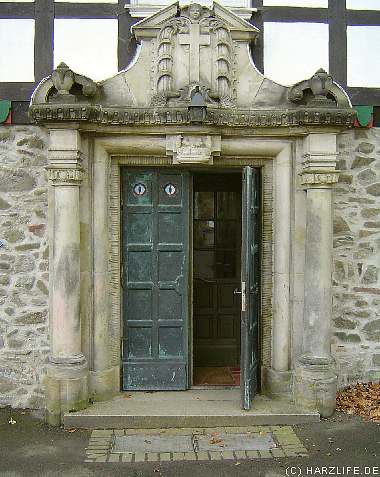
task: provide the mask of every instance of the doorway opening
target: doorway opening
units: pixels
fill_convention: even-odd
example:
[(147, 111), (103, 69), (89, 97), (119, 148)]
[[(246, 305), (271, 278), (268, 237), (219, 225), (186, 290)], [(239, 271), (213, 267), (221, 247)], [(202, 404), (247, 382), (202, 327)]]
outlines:
[(241, 307), (240, 288), (241, 284), (242, 202), (242, 176), (240, 171), (226, 174), (198, 173), (193, 175), (193, 386), (240, 386), (241, 328)]

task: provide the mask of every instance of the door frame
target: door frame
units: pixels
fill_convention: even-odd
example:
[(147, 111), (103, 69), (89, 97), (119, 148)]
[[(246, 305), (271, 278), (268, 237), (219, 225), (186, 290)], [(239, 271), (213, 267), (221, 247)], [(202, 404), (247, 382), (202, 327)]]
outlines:
[[(159, 136), (153, 141), (150, 135), (132, 137), (128, 136), (110, 135), (96, 138), (88, 146), (94, 161), (88, 164), (90, 180), (83, 184), (83, 210), (89, 202), (91, 232), (87, 243), (83, 239), (83, 248), (90, 248), (89, 266), (93, 281), (93, 291), (88, 298), (82, 293), (83, 307), (87, 312), (83, 317), (84, 340), (83, 348), (89, 357), (90, 373), (90, 390), (99, 396), (120, 391), (120, 336), (121, 314), (120, 270), (120, 166), (142, 167), (173, 166), (171, 157), (164, 156), (165, 136)], [(266, 316), (262, 315), (262, 327), (261, 352), (263, 387), (269, 388), (273, 363), (282, 359), (284, 371), (289, 370), (290, 354), (290, 312), (289, 293), (284, 293), (284, 288), (289, 291), (290, 279), (290, 231), (291, 177), (294, 140), (232, 137), (224, 140), (221, 157), (216, 159), (212, 168), (216, 173), (219, 168), (242, 167), (246, 165), (263, 168), (263, 192), (264, 214), (263, 234), (267, 246), (263, 246), (263, 306), (267, 311)], [(272, 340), (276, 343), (280, 341), (285, 345), (285, 359), (272, 348)], [(143, 145), (146, 156), (136, 155)], [(299, 295), (298, 310), (304, 305)], [(302, 149), (298, 148), (297, 155), (301, 158)], [(274, 273), (272, 276), (272, 259), (274, 263)], [(276, 229), (272, 228), (276, 218)], [(152, 154), (152, 147), (158, 154)], [(298, 242), (299, 249), (304, 245)], [(272, 310), (272, 296), (274, 305)]]

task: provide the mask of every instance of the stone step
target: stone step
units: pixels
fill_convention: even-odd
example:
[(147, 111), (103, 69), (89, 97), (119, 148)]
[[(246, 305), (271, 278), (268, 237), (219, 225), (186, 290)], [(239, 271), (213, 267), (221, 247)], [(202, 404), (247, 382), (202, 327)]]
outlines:
[(64, 415), (64, 426), (66, 429), (71, 428), (94, 429), (140, 429), (149, 428), (153, 429), (172, 428), (187, 428), (200, 427), (204, 428), (223, 427), (231, 427), (238, 426), (242, 427), (262, 425), (291, 425), (315, 422), (319, 421), (319, 413), (301, 414), (273, 414), (269, 415), (259, 414), (243, 416), (179, 416), (156, 416), (100, 415), (83, 414), (79, 413), (72, 413)]
[(312, 411), (306, 411), (298, 408), (290, 401), (273, 399), (263, 396), (256, 396), (251, 410), (245, 411), (240, 408), (239, 394), (234, 390), (191, 390), (184, 392), (162, 392), (148, 393), (144, 392), (122, 393), (109, 401), (99, 402), (84, 410), (66, 414), (64, 418), (64, 428), (106, 429), (135, 429), (194, 428), (278, 425), (290, 425), (307, 423), (319, 421), (319, 413)]

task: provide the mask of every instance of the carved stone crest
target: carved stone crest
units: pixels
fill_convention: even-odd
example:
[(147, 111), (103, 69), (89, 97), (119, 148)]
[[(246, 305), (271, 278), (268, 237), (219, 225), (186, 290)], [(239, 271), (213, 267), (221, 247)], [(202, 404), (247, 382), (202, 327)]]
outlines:
[(167, 136), (167, 155), (172, 155), (173, 159), (173, 164), (213, 164), (213, 156), (220, 155), (221, 145), (221, 141), (220, 136), (200, 135), (175, 135), (171, 136)]
[(236, 97), (236, 67), (235, 48), (229, 28), (225, 22), (215, 16), (213, 10), (194, 3), (189, 6), (180, 9), (180, 15), (167, 21), (160, 29), (153, 54), (152, 76), (152, 105), (157, 106), (173, 105), (188, 102), (192, 90), (197, 87), (208, 92), (207, 96), (210, 103), (220, 103), (224, 106), (230, 107), (234, 105)]

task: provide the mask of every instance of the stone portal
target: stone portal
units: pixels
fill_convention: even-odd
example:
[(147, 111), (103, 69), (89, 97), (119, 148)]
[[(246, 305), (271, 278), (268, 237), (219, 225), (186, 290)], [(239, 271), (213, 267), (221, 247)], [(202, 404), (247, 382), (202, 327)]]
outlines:
[[(126, 232), (132, 240), (133, 231), (122, 231), (120, 172), (122, 166), (143, 171), (165, 166), (178, 177), (185, 173), (184, 167), (232, 168), (241, 171), (259, 168), (261, 173), (263, 238), (259, 258), (262, 287), (262, 294), (255, 301), (254, 256), (254, 204), (243, 219), (247, 250), (253, 253), (244, 264), (246, 301), (241, 303), (242, 329), (246, 329), (242, 406), (246, 407), (255, 391), (250, 372), (259, 364), (263, 393), (294, 398), (299, 406), (317, 410), (324, 416), (332, 413), (336, 376), (330, 350), (331, 293), (331, 190), (337, 180), (336, 161), (336, 134), (353, 125), (355, 115), (346, 94), (325, 71), (319, 70), (312, 77), (289, 88), (271, 82), (256, 70), (249, 55), (249, 45), (259, 30), (216, 3), (210, 8), (194, 5), (182, 8), (174, 4), (137, 23), (132, 29), (141, 45), (140, 55), (128, 69), (101, 83), (96, 83), (61, 64), (34, 92), (30, 108), (30, 118), (48, 128), (50, 136), (49, 163), (50, 265), (50, 310), (51, 346), (46, 386), (48, 421), (59, 425), (64, 414), (88, 405), (89, 400), (103, 400), (120, 391), (120, 335), (123, 288), (133, 268), (133, 259), (122, 269), (121, 234)], [(178, 264), (169, 262), (165, 266), (166, 279), (141, 278), (134, 289), (148, 293), (149, 288), (163, 286), (168, 293), (181, 288), (180, 273), (174, 273)], [(260, 356), (255, 360), (251, 317), (254, 303), (259, 304)], [(169, 325), (172, 343), (181, 341), (180, 329), (187, 329), (184, 307), (178, 314), (180, 326)], [(146, 296), (128, 304), (128, 312), (139, 322), (141, 305), (150, 302)], [(146, 184), (136, 176), (133, 198), (144, 197)], [(143, 253), (149, 242), (131, 244), (133, 253)], [(175, 197), (176, 185), (167, 179), (163, 190)], [(253, 176), (245, 182), (253, 204)], [(172, 258), (179, 250), (167, 249)], [(140, 329), (134, 344), (144, 335)], [(169, 247), (178, 247), (180, 242), (173, 241)], [(179, 359), (170, 365), (182, 366)], [(158, 310), (153, 300), (151, 309)]]

